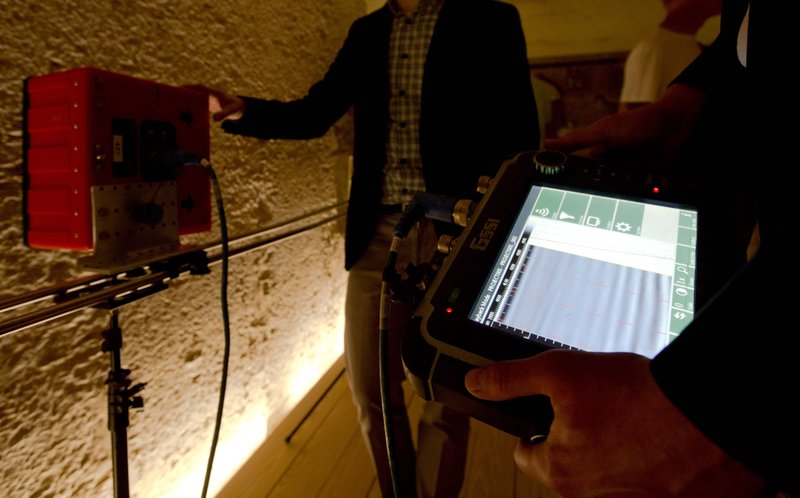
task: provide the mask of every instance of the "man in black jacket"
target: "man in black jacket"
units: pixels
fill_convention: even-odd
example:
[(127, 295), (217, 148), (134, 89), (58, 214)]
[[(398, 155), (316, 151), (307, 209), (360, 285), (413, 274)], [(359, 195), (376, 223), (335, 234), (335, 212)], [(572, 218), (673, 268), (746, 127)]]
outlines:
[[(660, 101), (628, 113), (612, 116), (547, 145), (566, 150), (590, 149), (593, 155), (647, 146), (660, 157), (683, 146), (690, 135), (695, 144), (715, 145), (727, 141), (724, 162), (707, 154), (705, 165), (749, 193), (756, 205), (762, 244), (754, 259), (702, 308), (684, 332), (652, 361), (636, 355), (551, 351), (527, 360), (497, 365), (468, 373), (466, 385), (475, 395), (488, 399), (505, 399), (537, 393), (549, 394), (556, 414), (548, 440), (538, 446), (519, 446), (515, 456), (522, 470), (546, 482), (564, 496), (774, 496), (777, 490), (800, 494), (798, 404), (796, 300), (794, 286), (798, 280), (794, 234), (797, 230), (796, 192), (797, 169), (787, 146), (795, 142), (794, 129), (781, 118), (785, 110), (775, 103), (797, 92), (788, 60), (777, 62), (789, 29), (780, 22), (788, 16), (778, 2), (730, 0), (724, 3), (720, 37), (677, 79)], [(713, 229), (697, 237), (716, 237)]]
[[(355, 132), (352, 183), (347, 217), (345, 266), (350, 272), (347, 291), (345, 345), (348, 375), (364, 433), (378, 471), (380, 485), (385, 497), (391, 494), (378, 386), (378, 318), (381, 270), (385, 264), (392, 229), (404, 204), (421, 191), (460, 197), (473, 197), (479, 175), (493, 175), (501, 163), (516, 152), (539, 146), (539, 130), (524, 39), (517, 10), (510, 5), (488, 0), (393, 0), (381, 9), (354, 22), (344, 44), (322, 80), (312, 86), (305, 97), (290, 102), (226, 96), (212, 91), (211, 107), (227, 132), (265, 139), (306, 139), (322, 136), (349, 108), (353, 108)], [(393, 311), (392, 339), (393, 414), (395, 421), (402, 493), (412, 495), (415, 479), (419, 495), (456, 496), (462, 482), (469, 420), (434, 403), (427, 403), (420, 423), (417, 477), (412, 464), (415, 458), (399, 383), (403, 376), (398, 343), (409, 312)], [(401, 260), (413, 261), (433, 254), (425, 233), (411, 234), (417, 245), (401, 255)]]

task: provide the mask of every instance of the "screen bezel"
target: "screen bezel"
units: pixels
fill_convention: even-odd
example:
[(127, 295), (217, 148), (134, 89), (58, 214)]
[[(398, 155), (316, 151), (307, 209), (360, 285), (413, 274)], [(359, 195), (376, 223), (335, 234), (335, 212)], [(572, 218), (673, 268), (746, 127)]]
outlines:
[[(426, 297), (427, 309), (423, 314), (423, 335), (454, 356), (461, 356), (458, 350), (493, 361), (526, 357), (556, 347), (555, 343), (533, 339), (526, 339), (470, 320), (470, 313), (506, 241), (531, 187), (535, 185), (695, 211), (699, 211), (695, 184), (678, 177), (668, 169), (619, 164), (571, 156), (560, 175), (544, 175), (538, 172), (533, 165), (534, 152), (526, 152), (505, 163), (490, 189), (479, 205), (471, 223), (461, 236), (458, 246), (449, 256)], [(697, 246), (702, 241), (698, 235)]]

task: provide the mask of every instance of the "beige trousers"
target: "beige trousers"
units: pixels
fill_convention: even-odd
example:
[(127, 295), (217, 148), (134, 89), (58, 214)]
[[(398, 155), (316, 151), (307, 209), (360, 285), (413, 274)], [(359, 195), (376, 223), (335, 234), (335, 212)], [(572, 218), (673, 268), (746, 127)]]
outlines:
[[(392, 487), (383, 428), (379, 380), (379, 309), (382, 271), (385, 265), (394, 227), (400, 215), (387, 215), (382, 217), (378, 228), (366, 252), (349, 272), (346, 303), (345, 344), (346, 368), (362, 431), (374, 462), (383, 497), (392, 497)], [(456, 497), (462, 485), (469, 430), (469, 418), (435, 402), (425, 402), (418, 429), (418, 449), (415, 455), (400, 381), (405, 379), (401, 361), (401, 334), (413, 311), (408, 305), (392, 303), (390, 328), (390, 372), (392, 383), (391, 399), (397, 452), (400, 489), (403, 497), (417, 495), (421, 497)], [(414, 229), (400, 248), (397, 268), (402, 269), (410, 262), (429, 261), (435, 247), (435, 238), (431, 224), (423, 223), (421, 230)]]

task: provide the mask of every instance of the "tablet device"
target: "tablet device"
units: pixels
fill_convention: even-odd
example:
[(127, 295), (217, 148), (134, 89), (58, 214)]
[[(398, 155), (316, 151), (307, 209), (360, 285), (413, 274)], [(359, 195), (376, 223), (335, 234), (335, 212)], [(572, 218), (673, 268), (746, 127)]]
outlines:
[[(463, 388), (463, 374), (471, 368), (502, 360), (527, 357), (549, 349), (560, 348), (600, 352), (633, 352), (652, 358), (687, 326), (694, 314), (698, 214), (695, 184), (662, 168), (612, 163), (549, 152), (525, 152), (504, 164), (433, 282), (404, 336), (403, 359), (411, 386), (426, 398), (453, 403), (453, 397), (470, 397)], [(528, 429), (499, 427), (525, 438)], [(455, 405), (474, 404), (472, 399), (458, 399)], [(548, 413), (538, 425), (547, 425)], [(548, 409), (542, 406), (518, 409)]]

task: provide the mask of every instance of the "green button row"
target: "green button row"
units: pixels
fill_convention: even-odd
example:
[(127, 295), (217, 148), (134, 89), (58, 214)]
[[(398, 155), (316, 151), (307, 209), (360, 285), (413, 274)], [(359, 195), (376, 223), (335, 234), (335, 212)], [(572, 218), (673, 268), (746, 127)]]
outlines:
[(636, 235), (641, 234), (644, 210), (643, 204), (584, 194), (543, 188), (538, 197), (533, 210), (535, 216), (571, 223)]

